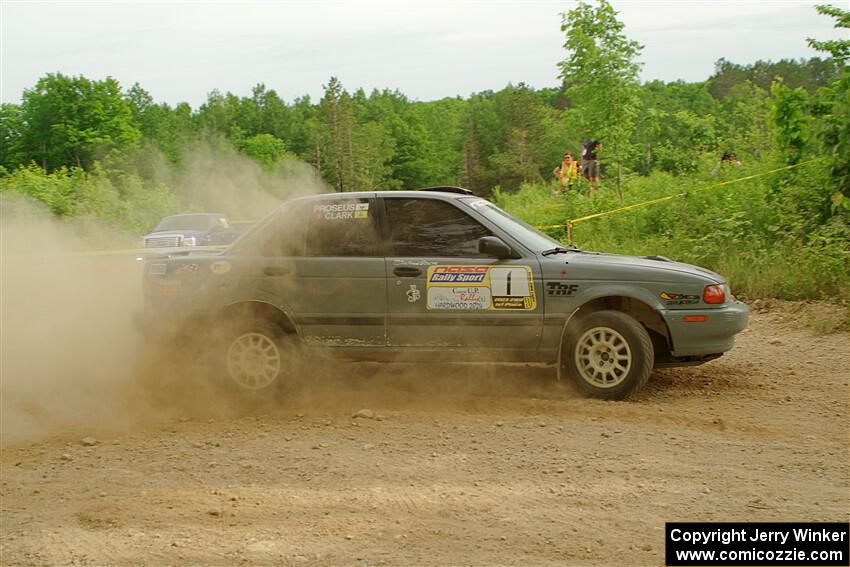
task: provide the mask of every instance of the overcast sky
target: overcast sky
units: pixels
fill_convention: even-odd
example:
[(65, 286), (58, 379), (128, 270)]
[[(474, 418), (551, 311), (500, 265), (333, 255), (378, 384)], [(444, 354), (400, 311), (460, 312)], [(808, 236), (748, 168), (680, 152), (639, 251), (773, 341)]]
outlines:
[[(137, 81), (158, 100), (173, 104), (185, 100), (196, 108), (213, 88), (248, 96), (253, 85), (261, 82), (289, 101), (304, 94), (319, 98), (328, 77), (338, 76), (347, 89), (397, 88), (413, 99), (430, 100), (503, 87), (509, 82), (524, 82), (537, 88), (558, 85), (556, 63), (565, 57), (559, 14), (576, 6), (572, 1), (380, 2), (20, 2), (2, 0), (2, 64), (0, 92), (3, 102), (19, 102), (22, 92), (49, 71), (98, 79), (113, 75), (126, 89)], [(813, 2), (787, 1), (613, 1), (628, 36), (644, 44), (642, 79), (699, 81), (712, 74), (714, 61), (722, 57), (738, 63), (818, 56), (806, 45), (806, 38), (847, 38), (833, 26), (834, 19), (816, 13)], [(831, 3), (846, 7), (846, 0)]]

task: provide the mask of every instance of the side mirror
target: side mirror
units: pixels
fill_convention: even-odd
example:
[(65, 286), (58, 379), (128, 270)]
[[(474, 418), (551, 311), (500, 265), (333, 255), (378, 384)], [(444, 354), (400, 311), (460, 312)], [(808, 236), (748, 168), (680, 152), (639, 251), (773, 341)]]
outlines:
[(478, 248), (480, 253), (499, 259), (513, 258), (513, 252), (507, 244), (499, 238), (494, 236), (483, 236), (478, 241)]

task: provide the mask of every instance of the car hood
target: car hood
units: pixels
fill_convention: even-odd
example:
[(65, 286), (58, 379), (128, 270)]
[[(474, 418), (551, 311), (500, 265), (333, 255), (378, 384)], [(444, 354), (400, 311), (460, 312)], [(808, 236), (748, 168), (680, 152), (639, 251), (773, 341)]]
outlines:
[(645, 281), (664, 281), (688, 279), (688, 276), (693, 276), (719, 284), (726, 283), (725, 278), (713, 271), (694, 265), (673, 261), (661, 256), (633, 256), (591, 252), (574, 252), (576, 253), (554, 255), (546, 257), (550, 262), (585, 267), (591, 271), (597, 272), (601, 279), (609, 279), (604, 276), (608, 275), (612, 279), (621, 279), (624, 275)]

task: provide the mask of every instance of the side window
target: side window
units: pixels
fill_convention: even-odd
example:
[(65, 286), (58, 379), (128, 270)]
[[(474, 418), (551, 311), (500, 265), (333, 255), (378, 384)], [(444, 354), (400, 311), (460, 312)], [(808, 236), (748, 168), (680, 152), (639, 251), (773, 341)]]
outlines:
[(478, 239), (484, 236), (490, 236), (491, 232), (460, 209), (444, 201), (429, 199), (386, 198), (385, 202), (388, 219), (393, 255), (407, 257), (483, 257), (478, 250)]
[(309, 204), (309, 224), (307, 232), (305, 255), (322, 257), (335, 256), (351, 257), (356, 256), (377, 256), (379, 239), (373, 202), (368, 199), (340, 199), (315, 201)]
[(304, 246), (308, 206), (302, 204), (292, 204), (278, 214), (267, 226), (262, 229), (261, 243), (261, 255), (279, 257), (302, 256), (304, 252)]

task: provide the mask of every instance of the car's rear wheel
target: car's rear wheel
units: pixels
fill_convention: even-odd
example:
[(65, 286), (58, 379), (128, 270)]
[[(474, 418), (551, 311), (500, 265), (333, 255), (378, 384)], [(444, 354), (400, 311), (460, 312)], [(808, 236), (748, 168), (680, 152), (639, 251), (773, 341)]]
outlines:
[(645, 328), (637, 321), (625, 313), (609, 310), (593, 312), (582, 317), (568, 328), (562, 347), (559, 374), (567, 374), (582, 392), (590, 396), (605, 399), (624, 399), (635, 393), (644, 386), (651, 372), (654, 359), (654, 352), (651, 339)]
[(234, 323), (224, 345), (225, 371), (230, 384), (240, 391), (248, 395), (253, 395), (270, 392), (282, 386), (292, 385), (294, 379), (296, 348), (295, 341), (279, 327), (271, 322), (260, 319), (250, 319)]

